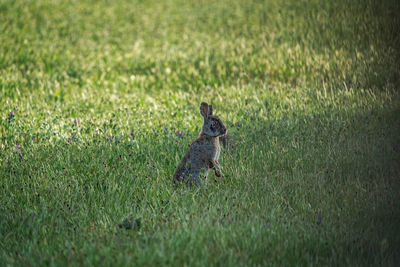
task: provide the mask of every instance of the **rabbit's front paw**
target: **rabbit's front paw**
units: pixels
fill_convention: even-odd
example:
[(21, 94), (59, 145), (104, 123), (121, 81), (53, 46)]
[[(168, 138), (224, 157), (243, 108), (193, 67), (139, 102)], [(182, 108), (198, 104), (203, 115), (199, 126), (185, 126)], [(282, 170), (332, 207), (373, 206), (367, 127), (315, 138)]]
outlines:
[(224, 175), (219, 169), (216, 169), (215, 171), (215, 175), (218, 177), (222, 177), (223, 179)]

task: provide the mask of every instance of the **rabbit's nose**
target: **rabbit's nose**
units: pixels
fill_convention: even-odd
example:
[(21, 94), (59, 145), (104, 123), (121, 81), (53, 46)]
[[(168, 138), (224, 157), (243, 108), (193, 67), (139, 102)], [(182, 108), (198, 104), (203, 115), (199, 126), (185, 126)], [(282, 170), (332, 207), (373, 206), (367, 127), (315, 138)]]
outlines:
[(221, 133), (224, 134), (226, 134), (226, 128), (224, 128)]

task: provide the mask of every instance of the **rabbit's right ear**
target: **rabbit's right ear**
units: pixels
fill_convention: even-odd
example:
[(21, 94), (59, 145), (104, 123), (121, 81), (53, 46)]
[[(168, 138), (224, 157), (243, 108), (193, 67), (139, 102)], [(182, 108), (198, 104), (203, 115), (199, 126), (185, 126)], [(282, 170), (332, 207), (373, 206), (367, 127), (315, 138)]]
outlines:
[(202, 116), (206, 119), (208, 116), (208, 109), (209, 105), (207, 103), (203, 102), (202, 102), (200, 106), (200, 112)]
[(208, 111), (207, 112), (209, 116), (211, 115), (212, 117), (213, 113), (212, 105), (209, 105), (208, 107)]

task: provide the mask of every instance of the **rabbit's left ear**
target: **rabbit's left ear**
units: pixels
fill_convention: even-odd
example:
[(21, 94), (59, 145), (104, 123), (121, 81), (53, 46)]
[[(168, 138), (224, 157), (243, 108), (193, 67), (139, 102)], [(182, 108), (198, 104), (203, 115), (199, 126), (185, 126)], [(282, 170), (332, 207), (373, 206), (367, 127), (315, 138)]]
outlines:
[(209, 105), (207, 103), (203, 102), (202, 101), (200, 108), (200, 112), (202, 116), (206, 119), (208, 117), (209, 113)]
[(213, 110), (212, 105), (209, 105), (208, 108), (208, 116), (209, 116), (213, 115)]

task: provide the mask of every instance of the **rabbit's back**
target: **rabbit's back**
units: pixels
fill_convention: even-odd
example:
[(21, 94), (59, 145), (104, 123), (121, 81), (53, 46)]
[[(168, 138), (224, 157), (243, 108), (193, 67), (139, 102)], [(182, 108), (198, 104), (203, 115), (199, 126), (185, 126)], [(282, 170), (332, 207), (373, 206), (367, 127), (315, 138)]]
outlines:
[(173, 179), (174, 182), (179, 182), (183, 181), (185, 170), (188, 166), (187, 166), (188, 164), (186, 163), (190, 162), (190, 150), (188, 150), (185, 154), (177, 168), (174, 174)]

